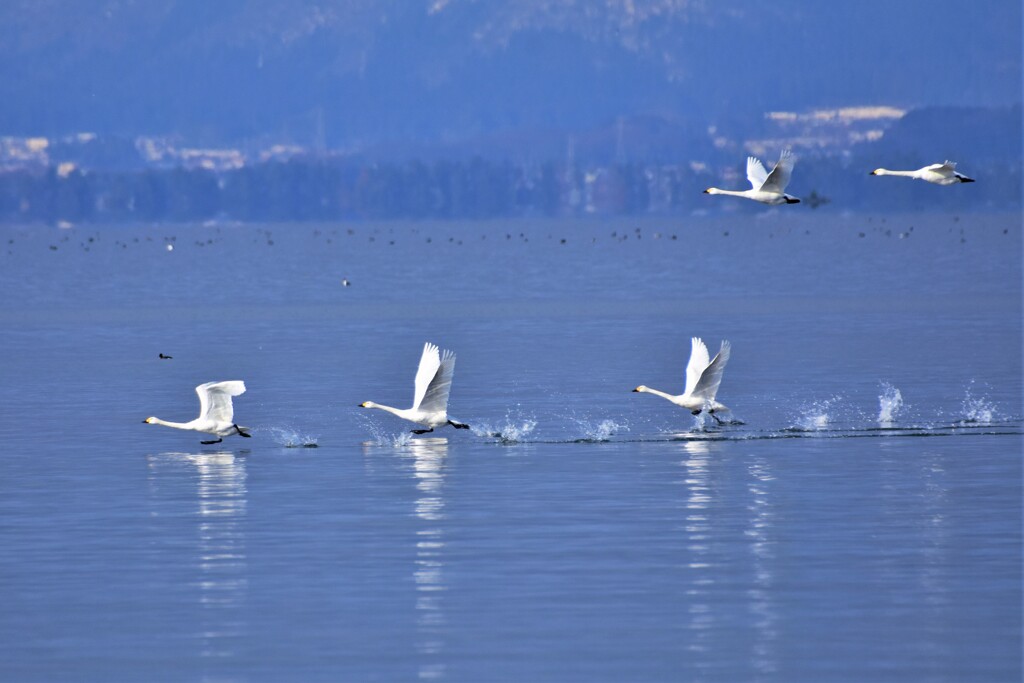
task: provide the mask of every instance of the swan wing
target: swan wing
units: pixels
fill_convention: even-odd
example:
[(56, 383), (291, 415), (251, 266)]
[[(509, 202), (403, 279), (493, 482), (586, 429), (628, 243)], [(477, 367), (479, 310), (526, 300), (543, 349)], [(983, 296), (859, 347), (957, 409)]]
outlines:
[(748, 180), (751, 184), (753, 189), (758, 190), (762, 188), (768, 177), (768, 173), (760, 160), (752, 156), (748, 156), (747, 163), (747, 167), (746, 171)]
[(933, 164), (922, 169), (922, 170), (931, 172), (948, 177), (954, 174), (957, 163), (946, 160), (943, 164)]
[(441, 365), (441, 361), (439, 347), (427, 341), (424, 347), (415, 378), (413, 409), (419, 408), (425, 397), (429, 386), (436, 375)]
[(795, 163), (795, 158), (790, 150), (783, 150), (777, 163), (765, 181), (759, 189), (762, 191), (783, 194), (789, 183)]
[(216, 421), (233, 422), (233, 412), (232, 397), (242, 394), (247, 390), (243, 381), (223, 381), (201, 384), (195, 388), (200, 400), (200, 412), (199, 419), (207, 419)]
[(702, 373), (692, 392), (694, 396), (708, 400), (714, 400), (721, 382), (725, 367), (729, 359), (731, 351), (731, 343), (723, 340), (719, 352)]
[(446, 412), (454, 371), (456, 355), (447, 349), (441, 353), (439, 366), (426, 388), (425, 394), (417, 407), (422, 411), (431, 412)]
[(690, 395), (698, 383), (703, 373), (708, 366), (710, 361), (709, 353), (706, 346), (701, 338), (693, 337), (691, 340), (692, 349), (686, 370), (686, 379), (684, 395)]

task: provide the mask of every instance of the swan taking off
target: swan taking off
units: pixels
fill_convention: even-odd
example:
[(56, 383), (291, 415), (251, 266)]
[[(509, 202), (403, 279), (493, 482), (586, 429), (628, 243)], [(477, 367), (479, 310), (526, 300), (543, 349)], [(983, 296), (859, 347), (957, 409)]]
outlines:
[(785, 189), (789, 183), (795, 163), (795, 158), (790, 150), (784, 150), (775, 166), (769, 175), (759, 159), (751, 156), (747, 158), (747, 177), (753, 189), (742, 191), (730, 191), (712, 187), (705, 190), (706, 194), (717, 194), (741, 197), (771, 205), (775, 205), (799, 203), (800, 199), (784, 193)]
[(721, 425), (721, 421), (714, 413), (718, 411), (728, 411), (729, 408), (715, 400), (725, 367), (730, 357), (731, 345), (729, 341), (722, 341), (720, 350), (713, 360), (709, 360), (709, 352), (702, 339), (695, 337), (691, 339), (692, 347), (691, 354), (686, 370), (686, 380), (684, 392), (675, 396), (640, 385), (633, 392), (651, 393), (662, 397), (679, 406), (689, 410), (695, 415), (705, 410)]
[(936, 163), (913, 171), (895, 171), (882, 168), (875, 169), (869, 175), (882, 176), (887, 175), (908, 177), (922, 180), (939, 185), (954, 185), (954, 184), (975, 182), (975, 180), (955, 171), (957, 163), (947, 160), (941, 164)]
[(243, 381), (223, 381), (202, 384), (196, 387), (200, 402), (200, 415), (195, 419), (186, 423), (164, 421), (156, 417), (150, 417), (143, 421), (149, 424), (156, 424), (179, 429), (196, 431), (217, 436), (216, 440), (200, 441), (204, 445), (220, 443), (225, 436), (237, 435), (248, 438), (251, 434), (244, 432), (248, 427), (240, 427), (234, 423), (232, 397), (241, 395), (247, 390)]
[(469, 429), (469, 425), (449, 419), (447, 415), (447, 405), (453, 376), (456, 357), (451, 351), (445, 350), (442, 355), (437, 346), (427, 342), (424, 347), (415, 379), (413, 407), (406, 409), (399, 409), (369, 401), (359, 404), (364, 408), (375, 408), (389, 412), (399, 417), (424, 426), (426, 429), (410, 430), (415, 434), (422, 434), (432, 432), (434, 428), (448, 424), (458, 429)]

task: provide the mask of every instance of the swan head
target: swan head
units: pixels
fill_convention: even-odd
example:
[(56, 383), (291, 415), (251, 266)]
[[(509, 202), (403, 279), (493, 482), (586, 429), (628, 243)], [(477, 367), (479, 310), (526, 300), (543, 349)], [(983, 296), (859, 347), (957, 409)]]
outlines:
[(359, 403), (359, 407), (366, 408), (372, 408), (376, 407), (376, 404), (371, 401), (366, 401), (360, 404)]
[(640, 392), (644, 392), (648, 391), (648, 389), (645, 385), (641, 385), (633, 389), (633, 393)]
[(717, 188), (711, 187), (712, 188), (708, 188), (703, 191), (704, 194), (716, 194), (717, 192)]
[(151, 424), (155, 424), (158, 418), (154, 417), (148, 417), (142, 422), (144, 423)]
[(869, 175), (876, 176), (885, 174), (886, 170), (882, 168), (879, 168), (872, 171), (871, 171)]

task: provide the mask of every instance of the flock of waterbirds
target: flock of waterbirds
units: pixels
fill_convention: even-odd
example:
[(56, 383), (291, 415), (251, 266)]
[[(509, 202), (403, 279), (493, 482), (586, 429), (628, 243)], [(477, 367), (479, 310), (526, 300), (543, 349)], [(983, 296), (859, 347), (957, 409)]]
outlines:
[[(790, 149), (781, 151), (780, 157), (769, 174), (760, 160), (752, 156), (747, 157), (746, 174), (752, 188), (748, 190), (728, 190), (712, 187), (705, 189), (704, 194), (732, 196), (748, 199), (769, 205), (799, 204), (802, 200), (785, 192), (793, 173), (796, 157)], [(869, 172), (873, 176), (898, 176), (921, 180), (941, 186), (949, 186), (976, 181), (956, 170), (957, 163), (947, 160), (917, 169), (904, 171), (879, 168)], [(274, 246), (273, 234), (269, 229), (259, 230), (267, 246)], [(79, 245), (85, 251), (90, 251), (99, 237), (93, 235)], [(174, 252), (176, 237), (165, 237), (164, 248), (170, 252)], [(216, 242), (212, 237), (194, 242), (197, 247), (211, 246)], [(114, 245), (126, 250), (129, 246), (128, 242), (117, 240)], [(58, 244), (50, 244), (49, 249), (56, 252), (59, 248)], [(8, 240), (8, 247), (14, 244), (13, 238)], [(520, 239), (528, 241), (524, 234), (519, 234)], [(560, 242), (565, 245), (568, 240), (563, 237)], [(153, 242), (152, 235), (144, 239)], [(135, 237), (134, 242), (139, 243), (141, 238)], [(431, 243), (433, 238), (427, 237), (426, 242)], [(349, 282), (345, 280), (342, 286), (349, 286)], [(13, 251), (8, 248), (8, 255), (13, 255)], [(510, 232), (506, 239), (514, 238)], [(375, 241), (376, 237), (370, 236), (370, 241)], [(348, 234), (353, 235), (354, 231), (349, 229)], [(671, 235), (671, 239), (676, 239), (676, 235)], [(66, 237), (62, 241), (66, 242), (70, 239)], [(456, 242), (454, 237), (448, 241)], [(327, 243), (332, 241), (328, 236)]]
[[(469, 425), (450, 418), (447, 411), (456, 358), (450, 350), (441, 351), (437, 345), (426, 341), (414, 380), (414, 398), (411, 408), (401, 409), (369, 401), (362, 402), (359, 407), (385, 411), (424, 428), (410, 430), (412, 434), (422, 435), (444, 426), (450, 426), (456, 429), (470, 429)], [(722, 424), (716, 413), (730, 410), (715, 399), (731, 349), (729, 341), (723, 341), (719, 353), (711, 360), (705, 343), (699, 338), (693, 337), (691, 354), (686, 370), (686, 383), (683, 393), (675, 396), (640, 385), (632, 391), (654, 393), (697, 415), (705, 412)], [(204, 383), (196, 387), (200, 402), (200, 415), (187, 423), (168, 421), (152, 416), (142, 422), (212, 435), (218, 438), (199, 442), (205, 445), (220, 443), (224, 437), (236, 435), (249, 438), (248, 428), (235, 424), (232, 399), (247, 391), (243, 380)], [(160, 353), (160, 359), (171, 359), (167, 355)]]
[[(447, 412), (456, 359), (454, 353), (427, 342), (424, 346), (414, 381), (414, 394), (412, 407), (402, 409), (369, 401), (359, 404), (360, 408), (375, 409), (390, 413), (420, 427), (409, 431), (414, 435), (428, 434), (448, 425), (456, 429), (470, 429), (470, 425), (452, 418)], [(633, 393), (650, 393), (661, 397), (696, 416), (713, 418), (718, 427), (745, 424), (732, 415), (731, 409), (716, 399), (731, 352), (731, 343), (722, 340), (719, 352), (712, 359), (704, 340), (695, 336), (691, 340), (691, 352), (685, 374), (685, 384), (681, 394), (676, 395), (639, 385)], [(235, 423), (232, 399), (246, 392), (245, 382), (234, 380), (201, 384), (196, 389), (200, 402), (200, 415), (189, 422), (173, 422), (150, 416), (143, 422), (212, 435), (217, 438), (200, 441), (205, 445), (221, 443), (226, 436), (250, 437), (250, 428)], [(902, 402), (898, 391), (889, 386), (888, 396), (881, 397), (883, 416), (878, 419), (892, 428), (892, 421)], [(982, 414), (977, 418), (968, 415), (961, 426), (971, 423), (990, 425), (993, 421), (993, 409), (978, 401), (971, 409)], [(519, 440), (514, 433), (488, 430), (473, 430), (475, 434), (510, 442)], [(826, 416), (817, 416), (810, 430), (816, 430), (825, 426)], [(289, 446), (317, 447), (315, 440)], [(702, 429), (691, 435), (697, 438), (710, 435)], [(782, 432), (806, 431), (799, 427)], [(170, 356), (160, 353), (159, 358), (170, 360)], [(941, 433), (933, 428), (929, 428), (929, 434)], [(407, 438), (394, 443), (410, 443)], [(723, 412), (728, 414), (724, 421), (720, 416)], [(593, 439), (583, 438), (576, 441), (589, 441)]]
[[(469, 430), (469, 425), (450, 418), (446, 412), (454, 372), (455, 354), (426, 342), (415, 378), (414, 402), (410, 408), (401, 409), (369, 401), (361, 403), (360, 407), (381, 410), (421, 426), (410, 431), (419, 436), (444, 426)], [(712, 359), (704, 342), (699, 337), (693, 337), (683, 393), (674, 395), (642, 385), (635, 388), (634, 392), (655, 394), (696, 415), (705, 414), (713, 418), (719, 425), (726, 424), (717, 414), (731, 411), (715, 399), (731, 352), (729, 341), (723, 341), (717, 355)], [(206, 444), (221, 443), (224, 437), (234, 435), (249, 438), (248, 428), (234, 423), (232, 398), (243, 394), (247, 388), (242, 380), (203, 383), (195, 388), (200, 401), (200, 416), (188, 422), (175, 422), (149, 417), (143, 422), (208, 434), (217, 438), (200, 442)], [(802, 200), (785, 192), (793, 174), (796, 158), (789, 149), (783, 151), (770, 174), (760, 160), (752, 156), (747, 158), (746, 173), (752, 189), (739, 191), (709, 187), (704, 193), (740, 197), (770, 205), (795, 204)], [(897, 171), (881, 168), (871, 171), (872, 176), (903, 176), (943, 186), (974, 182), (972, 178), (956, 171), (956, 163), (947, 160), (911, 171)], [(174, 238), (167, 238), (166, 249), (172, 251)], [(270, 230), (266, 230), (267, 245), (273, 246)], [(159, 359), (171, 360), (172, 356), (160, 353)], [(343, 279), (342, 286), (350, 286), (350, 280)], [(730, 420), (729, 424), (743, 424), (737, 420)], [(201, 245), (214, 243), (209, 239)]]
[[(760, 160), (752, 156), (747, 157), (746, 175), (752, 186), (751, 190), (737, 191), (725, 190), (713, 187), (704, 190), (705, 194), (735, 196), (773, 205), (800, 203), (800, 199), (784, 192), (791, 178), (796, 159), (790, 150), (783, 150), (771, 173), (767, 172)], [(973, 182), (975, 180), (955, 171), (957, 163), (947, 160), (942, 164), (937, 163), (912, 171), (894, 171), (882, 168), (875, 169), (870, 175), (880, 176), (885, 175), (909, 177), (944, 186)]]

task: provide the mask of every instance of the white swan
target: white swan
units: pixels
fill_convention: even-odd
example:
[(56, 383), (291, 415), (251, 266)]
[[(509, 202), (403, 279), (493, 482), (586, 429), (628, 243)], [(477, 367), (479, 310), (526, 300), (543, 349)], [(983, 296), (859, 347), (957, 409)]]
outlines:
[(399, 409), (369, 401), (361, 403), (359, 407), (380, 409), (412, 422), (422, 425), (427, 429), (410, 430), (415, 434), (422, 434), (432, 432), (434, 428), (448, 424), (458, 429), (469, 429), (469, 425), (449, 419), (447, 415), (447, 405), (453, 376), (456, 357), (451, 351), (445, 350), (442, 355), (436, 345), (426, 342), (415, 378), (413, 406), (407, 409)]
[(720, 350), (713, 360), (709, 360), (709, 353), (702, 339), (695, 337), (691, 339), (692, 349), (686, 371), (686, 382), (683, 394), (675, 396), (640, 385), (633, 392), (650, 393), (662, 397), (679, 406), (689, 410), (695, 415), (705, 410), (717, 421), (722, 422), (713, 414), (718, 411), (729, 411), (728, 407), (715, 400), (725, 367), (730, 357), (731, 345), (729, 341), (722, 341)]
[(241, 427), (234, 423), (232, 397), (241, 395), (247, 390), (243, 381), (223, 381), (202, 384), (196, 387), (200, 402), (200, 415), (195, 419), (186, 423), (164, 421), (156, 417), (150, 417), (143, 421), (149, 424), (156, 424), (183, 430), (191, 430), (220, 437), (215, 440), (201, 441), (202, 445), (220, 443), (225, 436), (236, 435), (248, 438), (251, 434), (244, 432), (248, 427)]
[(800, 203), (800, 199), (785, 193), (785, 189), (789, 183), (795, 163), (795, 158), (790, 150), (785, 150), (781, 153), (780, 158), (770, 174), (766, 170), (762, 164), (757, 158), (750, 156), (747, 160), (747, 177), (752, 186), (751, 190), (739, 191), (723, 190), (715, 187), (707, 188), (704, 193), (713, 195), (717, 194), (741, 197), (772, 205)]
[(947, 160), (941, 164), (936, 163), (913, 171), (895, 171), (882, 168), (875, 169), (869, 175), (880, 176), (888, 175), (909, 177), (922, 180), (939, 185), (954, 185), (954, 184), (975, 182), (975, 180), (955, 171), (957, 163)]

